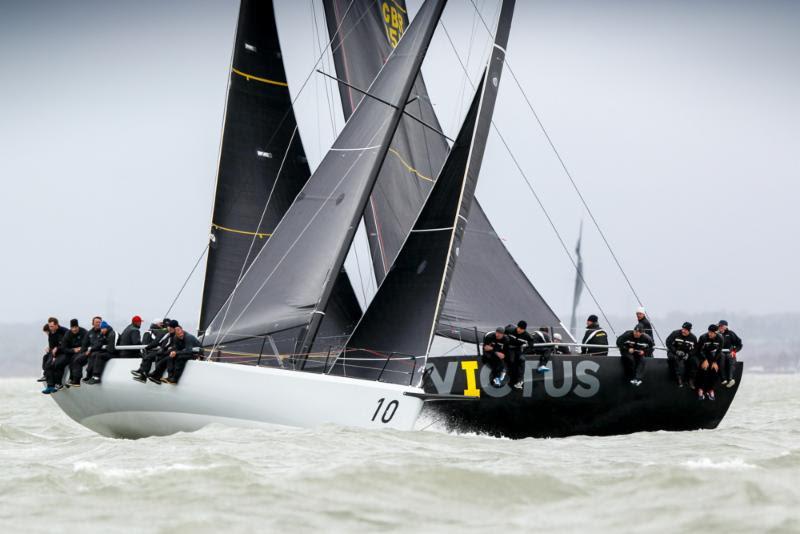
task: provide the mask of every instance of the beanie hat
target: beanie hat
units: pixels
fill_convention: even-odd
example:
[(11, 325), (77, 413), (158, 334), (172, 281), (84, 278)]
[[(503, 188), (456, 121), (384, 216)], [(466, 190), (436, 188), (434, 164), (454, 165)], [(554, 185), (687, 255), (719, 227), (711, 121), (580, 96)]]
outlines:
[(74, 318), (70, 320), (70, 327), (78, 327), (79, 325), (78, 319)]
[(170, 320), (168, 326), (172, 328), (175, 328), (180, 326), (179, 322), (178, 321), (173, 319), (174, 320)]
[(640, 306), (636, 309), (636, 313), (646, 314), (645, 308)]
[(691, 331), (693, 325), (689, 322), (684, 322), (682, 326), (682, 328), (686, 329)]
[(103, 329), (109, 329), (110, 327), (110, 326), (107, 322), (103, 321), (102, 321), (100, 325), (100, 328)]
[(710, 326), (709, 324), (708, 331), (711, 332), (717, 332), (718, 330), (718, 326), (715, 324), (711, 324)]
[(594, 314), (593, 314), (588, 317), (587, 321), (594, 322), (598, 322), (598, 316)]
[(523, 320), (521, 320), (517, 323), (517, 327), (518, 327), (524, 330), (525, 329), (527, 329), (527, 322)]

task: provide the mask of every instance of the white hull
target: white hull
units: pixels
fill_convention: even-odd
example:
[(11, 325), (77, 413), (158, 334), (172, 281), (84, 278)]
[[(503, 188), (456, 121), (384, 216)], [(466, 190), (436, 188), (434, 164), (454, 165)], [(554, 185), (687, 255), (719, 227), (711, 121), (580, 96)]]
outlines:
[(130, 371), (138, 367), (140, 359), (112, 359), (105, 368), (102, 384), (63, 389), (52, 396), (66, 414), (79, 423), (103, 435), (111, 437), (136, 438), (197, 430), (211, 423), (222, 423), (235, 426), (281, 425), (300, 427), (311, 427), (326, 424), (371, 428), (413, 429), (424, 403), (417, 398), (406, 396), (404, 392), (422, 392), (420, 388), (286, 370), (233, 364), (190, 361), (178, 385), (143, 383), (133, 381)]

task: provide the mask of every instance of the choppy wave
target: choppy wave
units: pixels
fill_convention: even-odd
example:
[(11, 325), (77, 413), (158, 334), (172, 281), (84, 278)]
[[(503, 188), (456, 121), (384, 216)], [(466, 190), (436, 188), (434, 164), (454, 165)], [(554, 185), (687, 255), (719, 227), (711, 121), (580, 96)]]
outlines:
[(800, 422), (799, 377), (753, 376), (744, 381), (725, 421), (718, 430), (677, 433), (657, 432), (599, 438), (580, 436), (563, 439), (500, 440), (484, 436), (447, 434), (433, 421), (421, 422), (422, 432), (366, 431), (330, 426), (315, 429), (207, 427), (198, 432), (132, 441), (103, 438), (72, 422), (29, 381), (0, 381), (0, 521), (5, 531), (158, 532), (232, 532), (262, 530), (297, 531), (453, 531), (457, 530), (568, 531), (755, 531), (800, 532)]

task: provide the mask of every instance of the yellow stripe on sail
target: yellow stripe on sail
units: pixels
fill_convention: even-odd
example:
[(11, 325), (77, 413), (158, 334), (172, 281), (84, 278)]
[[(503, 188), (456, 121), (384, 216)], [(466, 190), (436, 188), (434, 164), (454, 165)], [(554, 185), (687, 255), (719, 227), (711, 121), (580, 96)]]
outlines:
[(260, 238), (270, 237), (272, 234), (270, 233), (252, 232), (234, 229), (225, 227), (212, 223), (212, 227), (216, 229), (228, 232), (244, 235), (252, 236), (256, 236)]
[(235, 68), (232, 68), (232, 72), (239, 75), (243, 77), (247, 80), (253, 80), (268, 84), (284, 87), (288, 87), (288, 83), (268, 79), (259, 77), (242, 72)]
[(429, 177), (422, 174), (408, 164), (401, 155), (400, 153), (393, 148), (389, 148), (389, 152), (396, 156), (400, 161), (401, 163), (408, 171), (413, 173), (421, 179), (432, 182), (435, 182), (435, 180)]

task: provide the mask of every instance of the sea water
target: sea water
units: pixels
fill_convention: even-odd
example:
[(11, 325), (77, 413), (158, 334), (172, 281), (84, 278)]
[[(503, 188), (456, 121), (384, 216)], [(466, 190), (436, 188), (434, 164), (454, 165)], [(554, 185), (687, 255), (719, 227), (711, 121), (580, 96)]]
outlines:
[(31, 379), (0, 380), (0, 529), (4, 532), (131, 532), (359, 531), (470, 532), (522, 531), (709, 532), (800, 532), (800, 375), (747, 375), (723, 423), (716, 430), (640, 433), (626, 436), (512, 440), (444, 433), (434, 421), (419, 421), (425, 432), (367, 431), (332, 426), (314, 429), (241, 429), (215, 425), (194, 433), (136, 440), (105, 439), (70, 420), (51, 399), (39, 393), (40, 386)]

